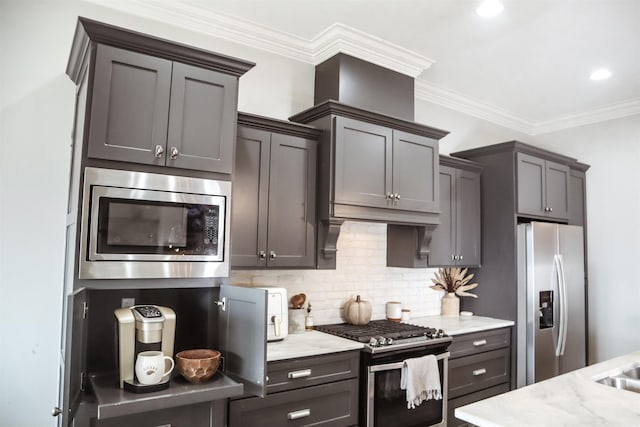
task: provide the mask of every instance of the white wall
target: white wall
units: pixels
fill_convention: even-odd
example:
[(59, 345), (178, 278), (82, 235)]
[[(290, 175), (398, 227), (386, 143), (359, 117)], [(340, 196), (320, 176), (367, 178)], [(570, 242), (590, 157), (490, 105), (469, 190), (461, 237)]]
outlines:
[[(48, 414), (57, 401), (57, 391), (65, 221), (70, 137), (73, 116), (74, 86), (64, 73), (77, 15), (79, 14), (257, 62), (258, 66), (241, 78), (239, 109), (281, 119), (312, 105), (313, 67), (240, 46), (74, 1), (38, 1), (5, 0), (0, 3), (0, 47), (3, 54), (0, 81), (0, 276), (0, 379), (0, 426), (53, 426), (56, 421)], [(590, 163), (588, 201), (591, 288), (598, 298), (592, 298), (592, 342), (599, 360), (640, 348), (639, 335), (632, 329), (637, 320), (638, 289), (631, 270), (638, 256), (638, 172), (634, 171), (638, 158), (638, 118), (629, 119), (533, 138), (423, 102), (417, 102), (416, 120), (452, 131), (442, 143), (442, 153), (512, 139), (536, 143)], [(382, 317), (382, 302), (395, 297), (409, 303), (412, 310), (426, 314), (437, 311), (437, 296), (427, 288), (429, 271), (383, 268), (383, 227), (348, 222), (339, 241), (338, 269), (334, 272), (284, 272), (234, 273), (233, 280), (276, 284), (289, 283), (290, 290), (307, 292), (320, 320), (338, 321), (337, 303), (357, 291), (374, 300), (376, 317)], [(625, 190), (621, 196), (615, 196), (612, 185)], [(332, 288), (327, 300), (319, 289)]]

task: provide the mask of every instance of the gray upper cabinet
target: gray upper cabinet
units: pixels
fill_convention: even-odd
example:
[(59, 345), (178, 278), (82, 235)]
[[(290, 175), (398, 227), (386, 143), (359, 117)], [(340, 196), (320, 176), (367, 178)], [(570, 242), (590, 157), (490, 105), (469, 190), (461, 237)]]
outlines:
[(271, 267), (275, 268), (292, 267), (313, 267), (315, 263), (315, 204), (316, 156), (318, 131), (307, 126), (296, 125), (251, 115), (240, 114), (236, 147), (236, 166), (233, 185), (231, 261), (232, 267)]
[(232, 170), (233, 148), (237, 102), (237, 77), (218, 72), (105, 45), (97, 45), (95, 79), (94, 80), (88, 151), (89, 157), (230, 174)]
[[(480, 175), (481, 167), (465, 161), (450, 159), (448, 165), (440, 164), (440, 203), (441, 209), (440, 220), (441, 224), (433, 231), (429, 249), (428, 264), (433, 267), (438, 266), (463, 266), (476, 267), (480, 266), (481, 240), (480, 183)], [(455, 167), (453, 162), (461, 163), (466, 169)]]
[(518, 214), (562, 219), (566, 220), (569, 216), (569, 178), (570, 174), (568, 166), (524, 153), (517, 153), (517, 210)]
[(369, 207), (415, 211), (432, 211), (438, 207), (436, 182), (438, 151), (438, 141), (430, 138), (396, 130), (383, 126), (343, 117), (335, 117), (335, 178), (334, 203)]
[[(417, 256), (421, 265), (426, 263), (426, 244), (430, 238), (431, 230), (439, 224), (439, 188), (438, 184), (439, 166), (438, 158), (439, 142), (448, 132), (396, 117), (386, 115), (330, 100), (326, 100), (311, 108), (289, 118), (293, 121), (312, 125), (322, 130), (318, 145), (317, 226), (317, 269), (333, 269), (336, 264), (337, 243), (341, 226), (345, 220), (380, 221), (397, 227), (396, 241), (410, 241), (409, 255), (397, 254), (399, 263)], [(389, 265), (394, 265), (395, 260), (388, 260)]]

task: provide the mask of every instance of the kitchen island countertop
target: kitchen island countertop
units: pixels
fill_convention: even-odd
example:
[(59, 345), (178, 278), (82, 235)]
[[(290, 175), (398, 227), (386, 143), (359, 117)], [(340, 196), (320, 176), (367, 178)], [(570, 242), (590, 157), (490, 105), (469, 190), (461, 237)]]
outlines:
[(618, 389), (597, 383), (593, 380), (613, 374), (628, 366), (640, 363), (640, 350), (633, 353), (599, 363), (528, 386), (455, 409), (455, 416), (463, 420), (481, 427), (508, 426), (576, 426), (580, 425), (607, 426), (640, 426), (640, 393)]

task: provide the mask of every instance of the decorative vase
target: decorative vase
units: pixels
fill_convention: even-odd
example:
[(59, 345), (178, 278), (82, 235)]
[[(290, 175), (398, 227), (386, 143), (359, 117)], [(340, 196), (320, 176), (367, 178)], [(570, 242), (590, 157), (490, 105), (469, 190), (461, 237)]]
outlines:
[(445, 294), (441, 300), (441, 316), (459, 316), (459, 311), (460, 303), (459, 298), (454, 292), (450, 292)]

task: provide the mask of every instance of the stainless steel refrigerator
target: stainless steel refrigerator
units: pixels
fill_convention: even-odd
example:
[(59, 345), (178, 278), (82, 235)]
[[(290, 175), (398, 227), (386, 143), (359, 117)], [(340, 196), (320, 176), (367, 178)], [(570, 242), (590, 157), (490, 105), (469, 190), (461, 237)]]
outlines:
[(583, 232), (583, 227), (537, 222), (518, 225), (518, 251), (517, 386), (520, 387), (537, 382), (586, 366), (585, 275)]

